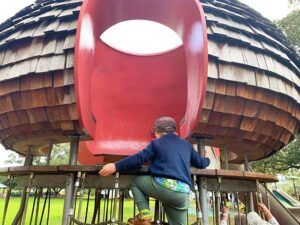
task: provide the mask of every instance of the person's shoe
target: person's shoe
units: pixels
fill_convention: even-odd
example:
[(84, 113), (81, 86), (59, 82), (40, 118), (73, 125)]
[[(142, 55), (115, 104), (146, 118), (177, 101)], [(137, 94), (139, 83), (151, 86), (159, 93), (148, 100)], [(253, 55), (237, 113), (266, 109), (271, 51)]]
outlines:
[(151, 219), (150, 215), (148, 216), (143, 216), (142, 219), (140, 214), (139, 214), (134, 218), (132, 218), (128, 219), (128, 220), (127, 224), (130, 225), (151, 225)]

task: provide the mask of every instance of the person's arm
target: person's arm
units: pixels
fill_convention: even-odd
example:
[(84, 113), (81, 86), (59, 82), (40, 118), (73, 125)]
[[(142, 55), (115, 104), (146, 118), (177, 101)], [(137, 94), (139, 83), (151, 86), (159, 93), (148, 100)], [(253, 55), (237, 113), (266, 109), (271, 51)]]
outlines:
[(115, 163), (110, 163), (104, 166), (98, 173), (102, 176), (109, 176), (113, 174), (118, 171), (119, 172), (126, 171), (139, 168), (146, 162), (150, 160), (151, 160), (154, 155), (154, 151), (152, 145), (152, 141), (145, 149), (141, 151), (134, 155), (130, 156)]
[(222, 211), (220, 225), (227, 225), (228, 217), (228, 213), (229, 211), (227, 207), (225, 206), (222, 207)]
[(275, 218), (271, 213), (267, 207), (262, 203), (258, 203), (259, 208), (262, 210), (265, 215), (267, 220), (273, 225), (279, 225), (278, 221)]
[(208, 155), (206, 151), (205, 150), (205, 154), (204, 158), (199, 155), (198, 152), (196, 152), (192, 147), (191, 159), (191, 163), (194, 167), (202, 169), (206, 168), (210, 163), (210, 158), (209, 160)]

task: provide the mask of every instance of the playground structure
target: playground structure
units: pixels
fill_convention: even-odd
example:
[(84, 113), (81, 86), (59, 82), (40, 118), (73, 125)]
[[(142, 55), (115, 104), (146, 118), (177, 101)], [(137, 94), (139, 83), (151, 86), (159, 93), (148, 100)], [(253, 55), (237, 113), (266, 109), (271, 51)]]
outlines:
[[(289, 46), (285, 37), (270, 22), (248, 7), (236, 1), (221, 1), (201, 0), (204, 11), (195, 11), (204, 26), (205, 13), (207, 30), (202, 26), (203, 32), (207, 32), (208, 42), (208, 64), (205, 63), (205, 50), (199, 55), (203, 62), (197, 62), (189, 68), (197, 68), (197, 64), (203, 67), (202, 76), (196, 86), (200, 98), (188, 102), (187, 92), (196, 90), (187, 85), (188, 89), (174, 98), (182, 98), (182, 103), (174, 116), (184, 129), (183, 136), (198, 145), (199, 153), (205, 145), (221, 148), (221, 170), (193, 171), (197, 181), (195, 187), (199, 188), (198, 209), (198, 223), (208, 225), (206, 194), (212, 190), (215, 202), (214, 225), (219, 223), (219, 205), (222, 192), (246, 193), (244, 200), (249, 211), (255, 209), (255, 200), (262, 201), (262, 194), (266, 196), (265, 203), (269, 202), (270, 194), (258, 184), (277, 181), (274, 177), (249, 172), (248, 162), (270, 156), (290, 142), (299, 131), (300, 106), (299, 80), (299, 57)], [(78, 18), (88, 9), (88, 3), (93, 4), (112, 1), (86, 1), (84, 6), (80, 0), (38, 1), (32, 6), (26, 8), (0, 26), (0, 139), (4, 146), (26, 156), (25, 167), (3, 168), (0, 174), (9, 176), (10, 181), (18, 175), (22, 178), (20, 182), (24, 187), (22, 203), (13, 224), (25, 223), (29, 190), (35, 188), (37, 201), (41, 198), (39, 194), (42, 188), (65, 187), (66, 191), (62, 225), (78, 218), (73, 212), (77, 190), (86, 188), (98, 190), (97, 198), (101, 200), (101, 190), (114, 193), (115, 178), (122, 189), (127, 189), (131, 176), (127, 174), (105, 179), (98, 178), (96, 172), (102, 167), (96, 166), (77, 166), (77, 151), (79, 161), (84, 164), (98, 164), (115, 160), (117, 155), (133, 154), (132, 149), (126, 153), (109, 155), (84, 141), (94, 142), (96, 138), (103, 139), (101, 135), (97, 136), (96, 123), (104, 119), (102, 115), (108, 116), (99, 103), (96, 110), (88, 111), (84, 117), (82, 110), (90, 107), (81, 106), (80, 100), (95, 107), (97, 100), (88, 95), (90, 80), (79, 78), (82, 73), (89, 74), (89, 71), (80, 72), (79, 54), (76, 61), (74, 55), (79, 47)], [(33, 156), (51, 155), (51, 144), (71, 142), (70, 166), (31, 167)], [(105, 203), (107, 207), (112, 207), (112, 211), (97, 217), (100, 207), (94, 209), (93, 223), (122, 219), (122, 197), (114, 200), (120, 202), (116, 211), (117, 204)], [(186, 49), (181, 48), (156, 57), (170, 63), (169, 73), (173, 65), (187, 67), (189, 60), (184, 58)], [(271, 209), (281, 224), (300, 224), (291, 214), (273, 199)], [(142, 136), (144, 142), (150, 140), (149, 132), (154, 118), (159, 115), (148, 116), (145, 124), (149, 127)], [(183, 119), (189, 109), (181, 105), (194, 104), (192, 116)], [(162, 211), (157, 202), (154, 219), (162, 219)], [(245, 171), (228, 170), (241, 163), (245, 164)], [(80, 84), (88, 86), (83, 88), (85, 96), (80, 98)], [(200, 110), (203, 103), (205, 86), (206, 94), (201, 115), (194, 111)], [(110, 58), (99, 54), (100, 59), (108, 63)], [(182, 80), (188, 83), (190, 76), (188, 72)], [(103, 45), (107, 54), (116, 53)], [(205, 79), (205, 66), (208, 66), (208, 80)], [(181, 59), (180, 63), (169, 59), (173, 57)], [(154, 20), (155, 16), (150, 13), (148, 19)], [(74, 66), (78, 68), (75, 80)], [(124, 58), (131, 56), (118, 53)], [(122, 191), (114, 196), (122, 196)], [(189, 14), (180, 18), (185, 20)], [(2, 220), (4, 225), (5, 219), (4, 213)], [(167, 9), (159, 17), (163, 17)], [(191, 0), (190, 4), (197, 4)], [(99, 13), (98, 17), (105, 16)], [(193, 125), (187, 126), (187, 122)]]

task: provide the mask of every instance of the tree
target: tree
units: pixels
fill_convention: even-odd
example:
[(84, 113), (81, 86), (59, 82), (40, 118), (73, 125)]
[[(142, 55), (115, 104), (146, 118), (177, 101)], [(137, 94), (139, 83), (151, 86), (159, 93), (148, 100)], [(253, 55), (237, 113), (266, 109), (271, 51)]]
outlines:
[[(69, 145), (68, 143), (64, 143), (62, 144), (57, 144), (53, 145), (53, 147), (51, 155), (51, 159), (50, 164), (53, 165), (59, 165), (68, 164), (69, 160)], [(13, 165), (15, 166), (24, 164), (24, 157), (20, 157), (17, 153), (13, 152), (11, 152), (8, 156), (7, 161), (6, 159), (4, 163), (7, 165)], [(33, 165), (46, 165), (46, 157), (34, 157), (33, 161)]]
[(64, 143), (62, 144), (58, 144), (54, 145), (52, 151), (51, 156), (51, 160), (50, 164), (53, 165), (57, 165), (68, 164), (69, 162), (70, 145), (68, 143)]
[(294, 6), (300, 3), (300, 0), (288, 0), (288, 2), (291, 3), (289, 4)]
[[(298, 8), (296, 8), (284, 18), (278, 21), (275, 21), (276, 25), (281, 29), (286, 36), (287, 36), (290, 43), (296, 50), (299, 54), (300, 46), (300, 9)], [(292, 0), (295, 1), (300, 2), (300, 0)]]
[(24, 158), (21, 158), (17, 153), (13, 152), (11, 152), (8, 156), (7, 161), (6, 159), (4, 163), (10, 165), (23, 165), (24, 163)]
[(300, 166), (300, 135), (298, 135), (291, 143), (286, 146), (281, 150), (274, 155), (268, 158), (255, 162), (252, 163), (252, 167), (254, 171), (259, 172), (274, 174), (282, 173), (283, 174), (294, 174), (299, 172)]

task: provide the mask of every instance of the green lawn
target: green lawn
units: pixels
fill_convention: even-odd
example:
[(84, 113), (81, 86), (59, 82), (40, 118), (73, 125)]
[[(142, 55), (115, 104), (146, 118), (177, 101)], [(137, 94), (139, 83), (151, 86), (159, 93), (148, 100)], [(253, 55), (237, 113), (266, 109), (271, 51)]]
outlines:
[[(60, 198), (52, 198), (51, 201), (50, 213), (50, 217), (49, 224), (52, 225), (57, 225), (61, 224), (63, 211), (63, 204), (64, 200)], [(21, 197), (13, 197), (10, 201), (5, 225), (11, 224), (19, 208)], [(133, 206), (133, 200), (125, 200), (124, 207), (124, 217), (123, 221), (128, 221), (126, 220), (134, 215)], [(30, 216), (32, 211), (33, 201), (33, 197), (30, 197), (28, 205), (28, 209), (26, 219), (26, 225), (30, 225)], [(193, 202), (193, 205), (189, 211), (189, 225), (196, 221), (195, 212), (195, 207)], [(89, 205), (88, 218), (87, 222), (90, 223), (94, 209), (94, 199), (91, 199)], [(87, 199), (84, 199), (82, 208), (81, 221), (84, 221), (86, 208)], [(2, 220), (4, 204), (5, 203), (5, 199), (0, 198), (0, 220)], [(41, 199), (40, 204), (40, 208), (39, 219), (40, 217), (44, 202), (44, 199)], [(47, 216), (47, 206), (46, 208), (42, 225), (43, 224), (46, 224)], [(104, 206), (102, 201), (101, 206), (101, 212), (100, 221), (102, 221), (103, 215), (103, 210)], [(154, 201), (150, 201), (150, 205), (153, 212), (154, 210)], [(40, 224), (40, 218), (37, 223)], [(34, 221), (31, 223), (34, 224)], [(77, 216), (77, 209), (76, 214)], [(110, 204), (109, 207), (110, 210)], [(212, 220), (212, 218), (209, 219)], [(78, 208), (78, 203), (77, 206)]]

